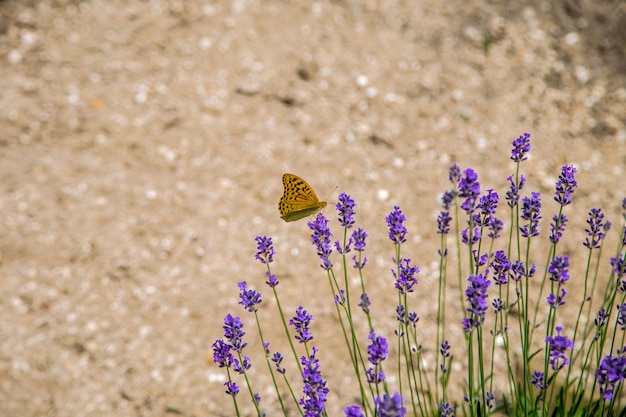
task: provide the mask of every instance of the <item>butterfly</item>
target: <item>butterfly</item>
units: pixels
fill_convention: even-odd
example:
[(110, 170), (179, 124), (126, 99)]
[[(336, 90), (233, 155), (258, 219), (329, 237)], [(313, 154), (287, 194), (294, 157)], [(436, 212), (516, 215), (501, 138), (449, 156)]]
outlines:
[(311, 186), (303, 179), (293, 174), (285, 173), (282, 179), (284, 187), (284, 193), (279, 202), (278, 209), (282, 219), (287, 222), (295, 221), (314, 214), (327, 206), (327, 201), (320, 201)]

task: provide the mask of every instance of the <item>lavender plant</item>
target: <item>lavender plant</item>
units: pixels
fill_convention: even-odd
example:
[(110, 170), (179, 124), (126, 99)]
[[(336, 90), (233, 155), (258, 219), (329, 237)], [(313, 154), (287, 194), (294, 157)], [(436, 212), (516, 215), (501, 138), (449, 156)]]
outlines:
[[(244, 282), (238, 283), (241, 306), (255, 317), (263, 355), (283, 415), (327, 416), (326, 401), (331, 388), (324, 378), (324, 367), (341, 366), (353, 374), (358, 384), (356, 404), (345, 404), (345, 417), (456, 416), (484, 416), (496, 414), (511, 416), (571, 416), (626, 415), (623, 387), (626, 374), (626, 197), (621, 204), (624, 211), (618, 244), (608, 262), (602, 256), (604, 241), (612, 226), (599, 207), (589, 210), (587, 236), (579, 247), (587, 252), (585, 268), (572, 264), (567, 250), (561, 248), (569, 218), (565, 214), (577, 189), (574, 166), (563, 166), (553, 194), (559, 211), (551, 217), (546, 252), (540, 244), (543, 212), (542, 196), (537, 192), (523, 193), (527, 181), (520, 170), (530, 151), (530, 133), (525, 133), (514, 140), (511, 155), (516, 171), (507, 178), (510, 187), (504, 194), (509, 216), (508, 225), (496, 215), (501, 196), (491, 188), (482, 192), (477, 172), (454, 164), (448, 173), (453, 188), (444, 192), (435, 230), (440, 237), (438, 255), (437, 333), (433, 342), (420, 333), (419, 302), (415, 296), (420, 268), (403, 252), (408, 232), (405, 213), (396, 205), (385, 219), (392, 248), (391, 274), (396, 294), (395, 329), (391, 335), (373, 327), (373, 299), (366, 290), (366, 231), (355, 227), (355, 201), (343, 192), (337, 205), (340, 239), (333, 241), (328, 219), (321, 213), (308, 223), (312, 241), (333, 296), (339, 334), (344, 340), (349, 363), (321, 364), (312, 324), (314, 317), (300, 305), (288, 316), (278, 295), (279, 282), (271, 269), (276, 254), (271, 237), (258, 236), (256, 259), (266, 266), (266, 283), (271, 290), (295, 364), (288, 368), (281, 352), (273, 351), (263, 335), (263, 325), (257, 313), (263, 296)], [(214, 362), (226, 371), (225, 393), (232, 398), (236, 416), (240, 416), (241, 383), (260, 417), (265, 414), (249, 373), (253, 362), (244, 352), (247, 346), (241, 318), (228, 314), (224, 320), (224, 337), (213, 344)], [(452, 346), (446, 336), (451, 320), (461, 325), (465, 335), (464, 345)], [(429, 343), (438, 354), (437, 366), (430, 370), (423, 365), (422, 344)], [(455, 274), (459, 290), (460, 311), (449, 304), (446, 294)], [(573, 300), (567, 289), (573, 284), (582, 288), (582, 298)], [(463, 398), (450, 397), (451, 380), (463, 391)], [(456, 256), (450, 264), (449, 240), (453, 240)], [(575, 315), (565, 308), (569, 305), (577, 306)], [(395, 354), (390, 356), (390, 346), (394, 346)], [(462, 363), (453, 369), (453, 361)]]

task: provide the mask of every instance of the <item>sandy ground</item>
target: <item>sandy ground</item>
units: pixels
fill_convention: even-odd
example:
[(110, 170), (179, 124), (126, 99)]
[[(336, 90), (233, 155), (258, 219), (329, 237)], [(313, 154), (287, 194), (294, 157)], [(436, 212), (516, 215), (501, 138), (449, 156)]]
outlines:
[[(276, 213), (285, 171), (306, 177), (321, 198), (329, 197), (328, 215), (332, 216), (338, 193), (347, 192), (357, 201), (357, 223), (369, 232), (367, 280), (380, 302), (375, 325), (391, 337), (395, 296), (389, 271), (392, 253), (383, 218), (397, 203), (408, 217), (409, 239), (403, 252), (422, 268), (416, 302), (426, 354), (433, 358), (437, 238), (434, 221), (451, 162), (477, 170), (483, 187), (502, 192), (514, 168), (509, 158), (511, 140), (525, 131), (532, 132), (532, 158), (523, 164), (529, 189), (543, 192), (547, 221), (557, 209), (551, 197), (561, 164), (576, 164), (580, 188), (568, 210), (572, 230), (564, 251), (579, 252), (587, 211), (600, 206), (619, 225), (621, 200), (626, 194), (626, 3), (622, 1), (351, 1), (1, 0), (0, 5), (0, 294), (0, 416), (232, 416), (231, 400), (223, 394), (223, 371), (207, 361), (226, 312), (242, 315), (251, 335), (249, 351), (256, 358), (255, 377), (269, 416), (277, 413), (254, 335), (252, 316), (237, 305), (237, 281), (246, 280), (268, 297), (260, 314), (267, 324), (265, 336), (277, 349), (284, 345), (260, 263), (254, 261), (256, 235), (273, 236), (277, 252), (275, 266), (285, 307), (292, 311), (302, 303), (315, 317), (313, 329), (330, 387), (329, 415), (337, 416), (354, 398), (344, 350), (341, 346), (326, 278), (310, 244), (305, 221), (285, 224)], [(458, 355), (463, 353), (459, 326), (451, 324), (449, 334)], [(582, 261), (572, 267), (579, 276)]]

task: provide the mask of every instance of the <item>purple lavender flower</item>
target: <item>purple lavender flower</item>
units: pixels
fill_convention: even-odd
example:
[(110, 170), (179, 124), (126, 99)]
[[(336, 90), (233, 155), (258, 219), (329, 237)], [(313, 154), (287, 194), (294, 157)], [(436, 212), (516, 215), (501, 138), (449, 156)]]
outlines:
[(416, 276), (420, 271), (417, 266), (410, 266), (410, 259), (406, 258), (401, 260), (400, 264), (398, 265), (399, 269), (399, 274), (396, 274), (396, 271), (392, 270), (393, 275), (396, 280), (395, 284), (395, 288), (399, 290), (401, 295), (402, 294), (413, 292), (413, 288), (418, 282)]
[(446, 211), (449, 210), (454, 200), (456, 193), (452, 190), (448, 190), (450, 191), (445, 191), (441, 198), (442, 204), (442, 206)]
[(311, 239), (312, 237), (312, 243), (316, 246), (318, 255), (322, 261), (321, 267), (325, 270), (328, 270), (332, 268), (332, 263), (329, 258), (332, 252), (330, 240), (332, 234), (328, 226), (328, 219), (321, 213), (319, 213), (314, 220), (307, 223), (312, 232)]
[(461, 208), (466, 211), (471, 216), (476, 208), (476, 202), (480, 194), (480, 184), (478, 181), (478, 176), (475, 171), (468, 167), (463, 173), (463, 175), (459, 182), (459, 196), (466, 199), (461, 205)]
[(557, 283), (563, 284), (569, 280), (569, 256), (554, 256), (551, 260), (548, 270), (550, 275), (549, 279), (554, 282), (559, 282)]
[(513, 148), (511, 155), (511, 158), (513, 161), (518, 163), (527, 159), (526, 154), (530, 151), (531, 147), (530, 143), (530, 139), (531, 133), (526, 132), (520, 136), (512, 142)]
[[(523, 262), (519, 260), (511, 263), (511, 271), (510, 276), (514, 281), (519, 282), (522, 278), (526, 277), (526, 271), (525, 266)], [(528, 273), (528, 278), (532, 278), (536, 272), (537, 266), (536, 264), (532, 264), (530, 269)]]
[(569, 265), (569, 256), (554, 256), (551, 261), (548, 270), (550, 280), (557, 283), (557, 294), (560, 290), (560, 295), (554, 294), (550, 294), (547, 299), (548, 304), (553, 308), (557, 308), (559, 306), (564, 304), (564, 298), (567, 292), (562, 286), (569, 280), (569, 273), (568, 269)]
[(213, 348), (213, 360), (220, 368), (224, 367), (229, 368), (233, 364), (235, 359), (231, 352), (231, 346), (223, 340), (219, 339), (214, 342), (212, 346)]
[(492, 392), (487, 391), (485, 401), (488, 408), (491, 409), (494, 407), (495, 394), (491, 393)]
[(334, 243), (336, 249), (339, 254), (346, 254), (350, 252), (351, 250), (352, 241), (353, 240), (349, 239), (344, 250), (341, 243), (339, 240), (335, 241), (335, 245)]
[[(368, 235), (366, 231), (361, 228), (356, 228), (358, 229), (354, 230), (349, 240), (354, 243), (354, 249), (357, 251), (362, 252), (365, 250), (366, 242), (365, 242)], [(364, 257), (360, 262), (356, 256), (357, 255), (353, 256), (354, 263), (354, 267), (358, 269), (363, 269), (367, 262), (367, 257)]]
[(469, 228), (467, 228), (461, 231), (461, 242), (467, 245), (472, 245), (476, 244), (480, 240), (482, 236), (479, 228), (477, 227), (472, 229), (472, 234), (471, 239), (470, 241), (469, 232)]
[(609, 316), (609, 315), (605, 309), (600, 309), (598, 312), (597, 316), (594, 320), (594, 325), (599, 329), (605, 326), (607, 323)]
[(370, 384), (377, 384), (384, 381), (386, 379), (386, 375), (380, 370), (379, 369), (377, 373), (376, 368), (370, 367), (366, 370), (366, 374), (367, 382)]
[(498, 218), (494, 216), (492, 216), (488, 222), (488, 226), (489, 230), (487, 235), (489, 238), (496, 239), (500, 237), (499, 231), (500, 232), (504, 228), (504, 224), (503, 221)]
[(585, 230), (589, 236), (585, 238), (583, 245), (589, 249), (600, 249), (600, 242), (604, 239), (605, 235), (604, 230), (604, 215), (600, 208), (593, 208), (589, 213), (589, 217), (586, 222), (589, 226), (589, 228)]
[[(564, 288), (560, 287), (560, 295), (556, 295), (552, 293), (548, 295), (547, 299), (546, 300), (548, 304), (549, 304), (551, 308), (555, 309), (560, 306), (565, 304), (564, 298), (568, 293)], [(559, 292), (558, 288), (556, 292)]]
[(285, 374), (286, 370), (284, 367), (281, 367), (282, 362), (284, 358), (283, 357), (279, 352), (275, 352), (272, 357), (271, 359), (275, 364), (277, 372), (282, 373), (280, 374)]
[(251, 368), (251, 364), (249, 356), (244, 355), (242, 361), (240, 362), (236, 360), (234, 361), (233, 366), (233, 370), (238, 373), (243, 374), (247, 370)]
[(574, 192), (577, 185), (575, 178), (575, 173), (578, 171), (572, 166), (566, 165), (561, 168), (561, 174), (556, 184), (555, 201), (563, 206), (571, 204), (572, 199), (572, 195)]
[(485, 314), (488, 309), (488, 305), (486, 300), (488, 296), (487, 291), (492, 282), (485, 278), (481, 273), (477, 275), (471, 275), (468, 279), (469, 284), (465, 292), (466, 296), (466, 299), (470, 305), (466, 310), (471, 315), (461, 321), (466, 332), (469, 332), (483, 323)]
[(490, 265), (493, 271), (494, 278), (496, 285), (503, 285), (507, 284), (509, 271), (511, 270), (511, 265), (506, 254), (503, 250), (499, 250), (495, 252), (494, 257)]
[(545, 380), (545, 376), (544, 372), (537, 371), (533, 371), (530, 382), (534, 386), (540, 390), (545, 390), (546, 386), (544, 380)]
[(395, 392), (392, 397), (385, 393), (382, 397), (378, 395), (375, 399), (376, 415), (380, 417), (404, 417), (406, 414), (406, 409), (403, 405), (403, 401), (401, 395), (397, 392)]
[(618, 310), (617, 324), (619, 324), (621, 330), (626, 330), (626, 303), (622, 304), (617, 304), (616, 306), (617, 312)]
[(257, 243), (257, 252), (254, 258), (265, 264), (273, 262), (273, 256), (275, 253), (273, 246), (272, 240), (270, 237), (262, 236), (256, 236), (255, 239)]
[(419, 317), (416, 312), (409, 312), (408, 316), (408, 320), (411, 325), (415, 328), (417, 323), (418, 323), (420, 318)]
[(539, 221), (542, 218), (541, 213), (541, 203), (540, 194), (536, 192), (532, 192), (530, 197), (524, 197), (522, 200), (521, 218), (530, 222), (520, 227), (520, 231), (522, 232), (522, 236), (527, 238), (539, 235), (538, 227)]
[(459, 165), (455, 163), (450, 167), (449, 172), (449, 179), (451, 183), (456, 184), (458, 183), (461, 177), (461, 169)]
[(303, 368), (302, 375), (304, 384), (303, 389), (304, 396), (300, 399), (299, 403), (303, 408), (305, 417), (318, 417), (325, 414), (325, 405), (329, 390), (326, 385), (328, 383), (322, 378), (319, 360), (316, 358), (317, 348), (313, 347), (311, 357), (302, 356), (301, 361)]
[(398, 206), (394, 206), (394, 211), (393, 211), (387, 215), (386, 220), (389, 230), (389, 236), (390, 240), (396, 244), (400, 244), (406, 242), (406, 238), (407, 230), (403, 224), (406, 219), (402, 212)]
[(270, 273), (270, 271), (266, 271), (266, 275), (268, 279), (265, 283), (271, 288), (272, 288), (276, 287), (279, 283), (279, 281), (277, 279), (276, 275)]
[(405, 307), (402, 305), (398, 305), (396, 308), (396, 317), (397, 321), (403, 324), (408, 325), (409, 323), (408, 316)]
[(361, 300), (357, 306), (361, 307), (364, 313), (369, 314), (370, 311), (369, 308), (371, 304), (371, 301), (367, 293), (362, 293), (361, 296)]
[(455, 417), (455, 410), (447, 401), (446, 403), (442, 403), (440, 406), (441, 413), (441, 417)]
[(257, 305), (262, 302), (262, 298), (261, 293), (254, 290), (247, 290), (247, 283), (244, 281), (237, 283), (240, 290), (239, 296), (241, 300), (239, 303), (246, 309), (250, 312), (254, 312), (257, 311)]
[(516, 184), (512, 176), (506, 177), (510, 184), (509, 189), (506, 193), (505, 199), (507, 200), (507, 205), (511, 208), (517, 206), (520, 196), (519, 192), (523, 189), (526, 179), (522, 174), (520, 177), (519, 184)]
[(337, 304), (342, 306), (345, 305), (346, 301), (345, 290), (343, 289), (341, 289), (338, 294), (337, 293), (334, 297), (334, 300)]
[(448, 234), (450, 230), (450, 223), (452, 219), (448, 211), (441, 211), (437, 218), (437, 233), (440, 234)]
[(380, 365), (383, 360), (385, 360), (388, 354), (388, 343), (385, 337), (375, 335), (374, 331), (371, 331), (368, 336), (368, 338), (371, 342), (368, 346), (367, 350), (368, 352), (368, 359), (372, 365)]
[(494, 307), (494, 311), (496, 314), (505, 309), (504, 301), (500, 298), (494, 298), (494, 300), (492, 302), (492, 306)]
[(235, 382), (231, 381), (224, 382), (224, 386), (226, 386), (226, 394), (230, 395), (234, 398), (239, 392), (239, 388)]
[(448, 358), (450, 355), (450, 349), (451, 347), (448, 341), (448, 339), (441, 344), (440, 353), (443, 356), (441, 357)]
[(367, 232), (361, 228), (358, 228), (352, 232), (351, 239), (353, 240), (354, 244), (354, 249), (357, 251), (364, 251), (366, 244), (365, 240), (368, 236)]
[(626, 275), (626, 254), (625, 254), (618, 259), (613, 257), (611, 257), (610, 263), (613, 268), (614, 271), (618, 278), (620, 278)]
[(551, 233), (549, 238), (552, 243), (558, 243), (562, 237), (562, 232), (563, 232), (568, 221), (566, 215), (561, 213), (561, 214), (553, 216), (553, 221), (550, 225), (550, 229)]
[(472, 253), (475, 263), (479, 266), (483, 266), (487, 264), (489, 257), (485, 252), (485, 254), (479, 255), (477, 250), (473, 250)]
[(524, 277), (526, 273), (524, 264), (523, 262), (518, 260), (512, 263), (511, 264), (511, 272), (510, 274), (513, 281), (518, 282)]
[(599, 385), (600, 393), (605, 400), (612, 400), (614, 396), (614, 391), (616, 387), (622, 385), (626, 376), (626, 359), (623, 355), (623, 350), (618, 349), (619, 356), (608, 355), (603, 358), (598, 369), (596, 371), (596, 380)]
[(353, 219), (355, 213), (354, 208), (356, 204), (353, 199), (351, 199), (349, 195), (345, 193), (341, 193), (338, 197), (338, 202), (336, 208), (339, 214), (339, 221), (342, 227), (351, 228), (354, 224), (354, 217)]
[(489, 220), (496, 212), (499, 200), (499, 195), (492, 189), (488, 189), (484, 195), (480, 197), (479, 202), (477, 206), (483, 219), (482, 225), (487, 225)]
[(297, 334), (296, 333), (295, 339), (301, 343), (305, 343), (313, 339), (313, 337), (309, 330), (310, 324), (314, 317), (308, 313), (302, 306), (299, 306), (296, 311), (296, 315), (292, 318), (290, 320), (289, 324), (293, 326)]
[(229, 313), (224, 319), (224, 336), (230, 345), (232, 350), (236, 352), (241, 353), (242, 349), (248, 344), (243, 342), (243, 337), (246, 333), (242, 331), (243, 325), (239, 317), (234, 317)]
[(353, 406), (349, 406), (344, 409), (344, 416), (347, 417), (365, 417), (365, 415), (361, 407), (357, 405), (351, 405)]
[(548, 336), (544, 342), (549, 343), (550, 357), (549, 363), (554, 371), (559, 371), (563, 367), (569, 365), (569, 360), (567, 356), (566, 351), (574, 348), (574, 343), (565, 336), (561, 335), (562, 327), (560, 326), (556, 326), (557, 336)]

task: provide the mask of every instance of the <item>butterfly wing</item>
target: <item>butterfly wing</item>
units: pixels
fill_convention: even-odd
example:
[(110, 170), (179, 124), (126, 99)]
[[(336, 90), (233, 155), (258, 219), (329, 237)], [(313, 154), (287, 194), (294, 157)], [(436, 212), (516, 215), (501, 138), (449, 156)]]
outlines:
[(316, 213), (328, 204), (324, 201), (320, 202), (314, 191), (306, 181), (299, 177), (293, 174), (283, 174), (284, 193), (279, 202), (278, 208), (282, 219), (288, 222), (298, 220)]

